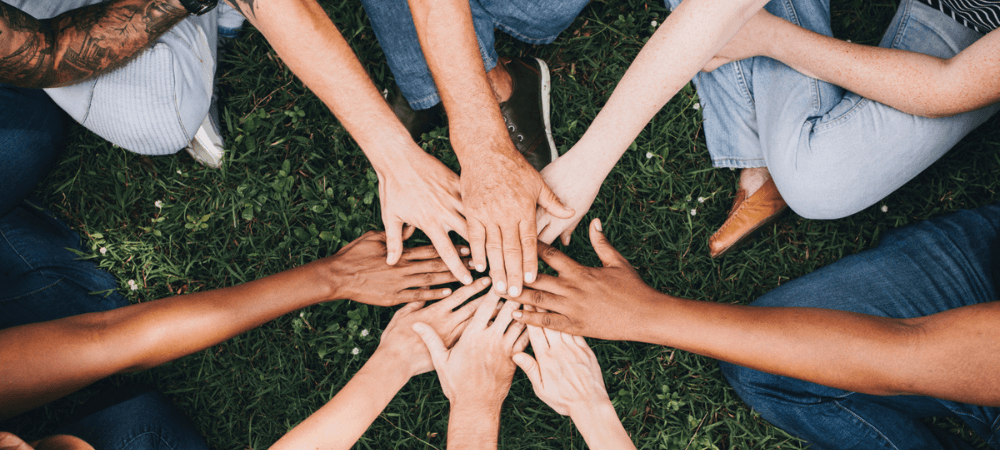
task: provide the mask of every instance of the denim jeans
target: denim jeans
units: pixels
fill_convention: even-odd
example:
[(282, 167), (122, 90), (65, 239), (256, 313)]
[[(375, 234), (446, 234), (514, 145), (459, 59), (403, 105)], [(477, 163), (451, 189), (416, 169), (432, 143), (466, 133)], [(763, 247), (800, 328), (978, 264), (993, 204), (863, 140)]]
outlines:
[[(216, 62), (217, 30), (218, 14), (222, 7), (201, 16), (190, 16), (167, 31), (151, 46), (125, 65), (109, 73), (68, 86), (46, 89), (51, 98), (76, 121), (111, 143), (136, 153), (148, 155), (162, 155), (176, 153), (188, 145), (208, 114), (211, 103)], [(38, 19), (50, 18), (69, 10), (96, 3), (101, 0), (3, 0)]]
[(42, 90), (18, 88), (0, 84), (0, 162), (0, 219), (24, 200), (50, 170), (65, 146), (66, 118), (59, 108)]
[[(967, 134), (1000, 109), (1000, 104), (951, 117), (931, 119), (910, 115), (832, 85), (805, 76), (770, 58), (756, 57), (725, 65), (711, 73), (698, 75), (694, 80), (702, 105), (707, 143), (714, 165), (718, 167), (767, 167), (783, 197), (795, 212), (806, 218), (833, 219), (853, 214), (881, 200), (931, 165)], [(880, 45), (948, 58), (982, 37), (939, 11), (917, 1), (903, 0)], [(818, 33), (831, 35), (829, 0), (773, 0), (765, 7), (769, 12)], [(675, 7), (681, 0), (668, 0)]]
[[(559, 33), (569, 26), (589, 0), (548, 1), (540, 0), (469, 0), (479, 48), (487, 72), (496, 67), (498, 56), (494, 47), (495, 41), (494, 30), (499, 29), (519, 40), (531, 44), (548, 44), (555, 40)], [(428, 109), (441, 101), (430, 71), (424, 58), (407, 0), (362, 0), (377, 38), (386, 56), (388, 64), (403, 95), (414, 110)]]
[[(956, 308), (997, 300), (992, 267), (1000, 224), (1000, 203), (968, 211), (964, 211), (894, 230), (886, 234), (878, 247), (849, 257), (781, 286), (754, 302), (753, 306), (825, 308), (893, 318), (921, 317)], [(723, 374), (744, 401), (771, 423), (809, 442), (817, 449), (948, 449), (973, 447), (951, 435), (925, 425), (919, 418), (933, 416), (946, 416), (961, 419), (994, 449), (1000, 448), (1000, 408), (990, 408), (918, 396), (875, 396), (835, 389), (786, 377), (773, 375), (721, 362)]]

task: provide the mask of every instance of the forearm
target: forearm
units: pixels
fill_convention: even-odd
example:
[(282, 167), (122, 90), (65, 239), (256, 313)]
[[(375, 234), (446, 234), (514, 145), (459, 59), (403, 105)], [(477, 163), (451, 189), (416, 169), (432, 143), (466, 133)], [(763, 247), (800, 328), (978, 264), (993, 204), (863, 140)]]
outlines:
[(721, 304), (681, 299), (664, 296), (651, 303), (642, 317), (649, 317), (638, 329), (637, 340), (671, 346), (769, 373), (797, 378), (836, 388), (878, 395), (916, 394), (985, 405), (1000, 404), (1000, 384), (993, 376), (1000, 368), (996, 356), (1000, 351), (995, 322), (1000, 310), (995, 302), (956, 309), (917, 319), (893, 319), (834, 310), (811, 308), (771, 308)]
[(81, 315), (58, 320), (21, 326), (0, 331), (0, 396), (0, 417), (10, 416), (60, 397), (110, 375), (153, 367), (214, 345), (284, 314), (336, 296), (320, 281), (319, 266), (315, 263), (235, 287), (162, 299), (104, 312)]
[(855, 44), (815, 33), (778, 18), (770, 17), (768, 28), (773, 35), (764, 51), (765, 55), (781, 61), (802, 73), (842, 87), (863, 96), (911, 114), (932, 117), (947, 116), (976, 109), (1000, 101), (1000, 82), (995, 75), (1000, 67), (1000, 33), (993, 32), (952, 58), (947, 60), (915, 52)]
[(765, 4), (767, 0), (686, 0), (672, 12), (645, 45), (627, 71), (606, 104), (570, 154), (581, 152), (573, 157), (589, 163), (589, 171), (600, 175), (603, 180), (639, 133), (652, 118), (736, 33), (749, 18)]
[(589, 448), (596, 450), (602, 450), (613, 449), (617, 450), (628, 449), (635, 449), (635, 446), (622, 424), (609, 400), (586, 405), (571, 412), (570, 416), (586, 442)]
[(452, 402), (449, 418), (447, 445), (449, 449), (476, 450), (497, 449), (501, 404), (491, 405), (482, 404), (478, 399), (473, 399), (472, 403)]
[(52, 19), (37, 20), (6, 4), (0, 2), (0, 82), (22, 87), (43, 88), (71, 84), (108, 72), (123, 65), (154, 42), (162, 34), (188, 15), (187, 10), (176, 0), (116, 0), (71, 10)]
[(301, 449), (310, 448), (333, 449), (350, 449), (411, 377), (406, 371), (400, 370), (399, 359), (377, 351), (342, 390), (331, 400), (275, 443), (270, 449)]

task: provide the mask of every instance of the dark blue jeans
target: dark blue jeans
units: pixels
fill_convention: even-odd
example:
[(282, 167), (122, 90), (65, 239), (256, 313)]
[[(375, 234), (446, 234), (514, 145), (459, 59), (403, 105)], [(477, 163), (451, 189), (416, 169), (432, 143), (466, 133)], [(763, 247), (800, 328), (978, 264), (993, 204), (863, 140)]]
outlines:
[[(951, 309), (997, 300), (992, 269), (993, 259), (1000, 256), (993, 251), (1000, 228), (1000, 203), (968, 211), (964, 211), (894, 230), (886, 234), (878, 247), (846, 258), (778, 288), (752, 303), (757, 306), (781, 307), (788, 306), (826, 308), (894, 318), (922, 317)], [(844, 391), (790, 378), (772, 375), (722, 362), (723, 373), (743, 400), (770, 422), (822, 449), (963, 449), (972, 447), (960, 439), (924, 424), (920, 419), (933, 416), (946, 416), (961, 419), (993, 448), (1000, 448), (1000, 408), (990, 408), (917, 396), (897, 396), (883, 397)]]

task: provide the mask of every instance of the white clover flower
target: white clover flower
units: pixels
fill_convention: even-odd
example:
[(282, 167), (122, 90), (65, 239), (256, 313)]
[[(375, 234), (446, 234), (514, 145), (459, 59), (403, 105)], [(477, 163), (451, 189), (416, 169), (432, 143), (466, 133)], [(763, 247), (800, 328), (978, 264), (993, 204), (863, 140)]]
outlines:
[(696, 102), (692, 105), (692, 109), (696, 110), (700, 110), (701, 104)]
[(658, 26), (658, 22), (655, 20), (654, 20), (650, 22), (650, 26), (655, 28), (656, 27)]
[(360, 334), (362, 337), (366, 337), (369, 335), (369, 331), (366, 329), (362, 329), (364, 330), (361, 330)]
[(354, 355), (358, 355), (360, 352), (359, 348), (356, 347), (352, 349), (351, 354)]
[(694, 216), (697, 214), (697, 210), (695, 209), (691, 209), (690, 212), (691, 215)]
[(130, 279), (127, 283), (128, 284), (131, 291), (135, 291), (139, 289), (139, 288), (136, 282), (135, 281)]
[(99, 250), (102, 255), (106, 255), (107, 251), (108, 250), (104, 247), (101, 247)]
[(176, 173), (181, 174), (182, 174), (182, 171), (178, 169), (176, 172)]
[(700, 203), (704, 203), (706, 199), (703, 197), (698, 197), (697, 200)]
[(164, 206), (163, 205), (162, 201), (158, 200), (154, 202), (154, 206), (160, 209)]
[(881, 208), (881, 210), (883, 213), (887, 213), (888, 211), (888, 207), (887, 205), (883, 205)]
[(645, 155), (647, 159), (651, 159), (653, 156), (654, 155), (650, 152), (647, 152)]

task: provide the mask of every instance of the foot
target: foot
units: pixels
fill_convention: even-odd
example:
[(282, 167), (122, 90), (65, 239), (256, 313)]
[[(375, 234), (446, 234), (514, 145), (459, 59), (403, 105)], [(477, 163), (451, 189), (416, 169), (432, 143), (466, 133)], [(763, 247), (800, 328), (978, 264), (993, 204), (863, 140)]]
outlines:
[[(540, 171), (558, 156), (551, 132), (550, 115), (550, 82), (548, 66), (538, 58), (522, 58), (512, 59), (502, 58), (499, 64), (510, 77), (510, 93), (508, 99), (500, 103), (500, 108), (511, 138), (515, 146), (535, 169)], [(498, 98), (502, 98), (503, 83), (493, 82)]]
[(445, 123), (446, 118), (442, 104), (439, 103), (428, 109), (420, 110), (414, 110), (405, 99), (398, 87), (394, 85), (392, 89), (386, 92), (386, 100), (393, 112), (408, 131), (415, 142), (420, 142), (423, 134), (431, 131)]
[(186, 149), (191, 156), (200, 163), (208, 167), (217, 169), (221, 167), (224, 156), (224, 144), (218, 126), (218, 114), (215, 100), (213, 102), (208, 114), (189, 145)]
[(743, 185), (743, 176), (741, 175), (740, 187), (737, 192), (733, 207), (723, 225), (710, 237), (709, 244), (711, 257), (716, 258), (750, 239), (754, 231), (772, 222), (787, 209), (787, 203), (783, 200), (772, 179), (768, 176), (750, 195)]

